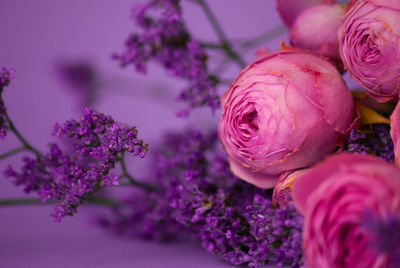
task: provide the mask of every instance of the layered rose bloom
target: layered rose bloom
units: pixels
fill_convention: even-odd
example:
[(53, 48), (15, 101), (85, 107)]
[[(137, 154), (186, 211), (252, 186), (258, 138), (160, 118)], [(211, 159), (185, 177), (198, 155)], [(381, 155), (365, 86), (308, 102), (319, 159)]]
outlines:
[(339, 48), (341, 57), (345, 66), (354, 78), (362, 85), (366, 88), (368, 94), (372, 97), (382, 102), (398, 98), (400, 86), (400, 2), (396, 0), (360, 0), (358, 1), (353, 1), (350, 8), (347, 13), (338, 32), (339, 38)]
[(397, 104), (396, 108), (394, 110), (391, 115), (390, 122), (391, 129), (390, 131), (391, 137), (393, 141), (394, 147), (395, 163), (400, 166), (400, 104)]
[(323, 4), (331, 4), (337, 2), (334, 0), (277, 0), (277, 9), (284, 23), (290, 28), (298, 15), (304, 10), (314, 5)]
[(306, 262), (308, 268), (335, 267), (351, 268), (392, 267), (389, 254), (378, 252), (371, 243), (373, 234), (365, 228), (366, 222), (364, 217), (367, 212), (372, 214), (374, 218), (386, 221), (390, 215), (398, 215), (400, 211), (400, 169), (395, 166), (376, 157), (356, 154), (343, 154), (332, 156), (324, 162), (309, 170), (299, 177), (294, 184), (292, 193), (295, 206), (306, 217), (303, 229), (303, 246)]
[(290, 32), (290, 41), (293, 46), (311, 50), (333, 59), (339, 59), (338, 41), (337, 32), (345, 12), (344, 8), (338, 4), (332, 4), (330, 5), (324, 4), (312, 6), (301, 12), (294, 22), (294, 23)]
[(269, 188), (274, 186), (280, 173), (309, 166), (320, 160), (335, 149), (339, 141), (352, 125), (355, 112), (353, 100), (351, 95), (340, 75), (334, 66), (323, 58), (302, 50), (287, 48), (282, 51), (268, 54), (250, 65), (242, 71), (222, 98), (222, 105), (223, 109), (219, 127), (219, 137), (227, 154), (231, 169), (235, 175), (261, 188)]

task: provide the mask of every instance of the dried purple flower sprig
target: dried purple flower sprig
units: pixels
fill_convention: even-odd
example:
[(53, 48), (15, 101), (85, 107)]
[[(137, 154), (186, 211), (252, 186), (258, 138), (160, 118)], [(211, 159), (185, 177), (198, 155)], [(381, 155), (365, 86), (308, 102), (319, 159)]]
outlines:
[(272, 263), (294, 267), (300, 267), (302, 263), (301, 242), (302, 216), (291, 206), (280, 208), (274, 207), (271, 201), (271, 193), (257, 188), (238, 179), (232, 174), (222, 151), (217, 145), (218, 141), (216, 134), (204, 135), (197, 131), (189, 130), (182, 134), (167, 134), (156, 158), (157, 172), (154, 177), (158, 185), (162, 186), (163, 191), (158, 193), (148, 193), (140, 197), (136, 195), (127, 202), (130, 208), (116, 208), (113, 217), (104, 217), (100, 219), (101, 225), (120, 235), (163, 240), (176, 236), (176, 230), (199, 239), (204, 248), (228, 262), (237, 265), (241, 264), (256, 267), (268, 263)]
[(152, 0), (145, 4), (135, 6), (133, 10), (133, 19), (138, 27), (142, 29), (142, 33), (131, 34), (125, 43), (125, 51), (120, 54), (115, 54), (114, 58), (120, 62), (122, 66), (133, 65), (138, 72), (145, 73), (147, 62), (152, 59), (159, 62), (172, 74), (188, 82), (187, 88), (183, 89), (178, 98), (188, 104), (190, 107), (180, 114), (187, 114), (191, 108), (205, 105), (210, 107), (214, 110), (219, 108), (219, 98), (216, 92), (216, 87), (217, 81), (212, 75), (208, 74), (206, 62), (207, 56), (199, 43), (194, 40), (190, 35), (183, 24), (180, 4), (180, 0)]
[[(25, 193), (37, 192), (42, 202), (49, 200), (57, 200), (53, 215), (55, 221), (61, 221), (62, 217), (76, 213), (78, 206), (84, 201), (92, 198), (92, 194), (106, 186), (119, 185), (119, 178), (127, 178), (132, 186), (138, 186), (150, 191), (156, 188), (145, 183), (136, 181), (131, 175), (127, 173), (124, 161), (124, 153), (128, 152), (136, 156), (143, 157), (147, 151), (147, 144), (137, 138), (137, 129), (116, 121), (109, 116), (95, 112), (90, 109), (86, 108), (80, 121), (72, 120), (68, 121), (62, 125), (56, 124), (53, 135), (72, 139), (76, 154), (70, 155), (64, 152), (55, 144), (51, 144), (49, 152), (43, 156), (38, 150), (35, 157), (23, 157), (24, 165), (21, 172), (17, 172), (10, 165), (4, 173), (6, 177), (13, 178), (16, 185), (23, 185)], [(112, 172), (117, 163), (121, 163), (122, 175), (117, 175)]]
[(394, 161), (394, 151), (393, 142), (390, 135), (390, 124), (374, 124), (372, 125), (361, 125), (360, 129), (356, 130), (356, 129), (351, 130), (346, 146), (344, 150), (355, 153), (366, 154), (372, 154), (377, 156), (387, 161), (392, 162)]
[(6, 107), (4, 103), (2, 95), (4, 88), (4, 87), (8, 86), (10, 82), (14, 77), (15, 73), (15, 69), (7, 69), (6, 67), (2, 67), (0, 71), (0, 139), (4, 139), (5, 138), (7, 134), (7, 130), (9, 127), (7, 122), (6, 111)]

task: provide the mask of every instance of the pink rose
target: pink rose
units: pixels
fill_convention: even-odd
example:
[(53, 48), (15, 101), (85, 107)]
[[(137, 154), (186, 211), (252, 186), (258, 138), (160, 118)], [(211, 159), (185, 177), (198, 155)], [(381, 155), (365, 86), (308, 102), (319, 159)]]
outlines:
[(311, 53), (297, 49), (286, 48), (282, 51), (268, 54), (250, 65), (242, 71), (222, 98), (222, 115), (219, 126), (219, 133), (220, 139), (228, 156), (229, 163), (234, 174), (250, 183), (262, 188), (269, 188), (274, 186), (281, 172), (307, 167), (317, 162), (336, 148), (338, 140), (345, 134), (352, 124), (355, 111), (353, 99), (343, 80), (334, 66), (323, 58)]
[(326, 5), (325, 3), (320, 5), (316, 5), (306, 9), (297, 17), (292, 27), (290, 34), (290, 41), (293, 46), (308, 49), (334, 59), (340, 59), (338, 47), (339, 48), (337, 33), (339, 27), (341, 23), (341, 20), (345, 13), (344, 8), (338, 4)]
[(395, 163), (400, 166), (400, 104), (398, 103), (390, 118), (390, 123), (391, 129), (390, 131), (391, 137), (393, 141), (394, 147)]
[(305, 218), (303, 230), (303, 246), (308, 268), (336, 267), (351, 268), (391, 267), (389, 254), (379, 254), (371, 245), (372, 234), (365, 227), (364, 216), (367, 211), (373, 213), (374, 217), (384, 220), (391, 215), (400, 213), (400, 169), (395, 166), (376, 157), (364, 155), (343, 153), (329, 158), (324, 162), (309, 170), (299, 177), (294, 184), (292, 193), (295, 205)]
[(292, 25), (297, 16), (304, 10), (314, 5), (321, 4), (329, 4), (337, 2), (334, 0), (277, 0), (277, 9), (284, 23), (290, 28)]
[(339, 36), (339, 48), (341, 57), (344, 64), (347, 69), (351, 74), (362, 86), (366, 88), (368, 94), (377, 100), (382, 102), (398, 98), (400, 87), (400, 3), (398, 0), (360, 0), (356, 2), (352, 2), (352, 6), (348, 11), (338, 32)]

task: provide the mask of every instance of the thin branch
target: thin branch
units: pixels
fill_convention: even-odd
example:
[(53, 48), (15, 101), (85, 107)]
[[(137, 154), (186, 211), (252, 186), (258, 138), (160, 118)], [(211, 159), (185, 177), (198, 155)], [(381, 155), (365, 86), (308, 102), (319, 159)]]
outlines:
[(24, 151), (28, 149), (24, 147), (17, 147), (19, 148), (15, 148), (3, 154), (0, 154), (0, 160), (2, 160), (18, 153)]
[(200, 42), (200, 44), (203, 48), (210, 49), (217, 49), (221, 50), (222, 49), (223, 51), (224, 47), (221, 44), (217, 43), (204, 42)]
[(240, 44), (241, 48), (247, 48), (256, 46), (260, 44), (268, 41), (283, 34), (286, 30), (286, 27), (283, 25), (278, 25), (274, 27), (265, 32), (258, 36), (252, 39), (244, 41), (244, 42)]
[(142, 182), (137, 181), (132, 175), (131, 176), (127, 170), (124, 158), (124, 154), (122, 154), (122, 156), (119, 160), (121, 166), (122, 172), (122, 176), (128, 179), (130, 183), (134, 186), (136, 186), (144, 189), (148, 191), (158, 191), (160, 190), (156, 187), (152, 185)]
[[(42, 202), (40, 198), (23, 198), (19, 199), (6, 199), (0, 200), (0, 206), (7, 206), (28, 205), (46, 205), (55, 204), (59, 201), (55, 200), (48, 200), (44, 203)], [(122, 205), (120, 202), (112, 199), (95, 197), (88, 197), (90, 198), (84, 200), (88, 204), (100, 206), (114, 207), (118, 207)]]
[(39, 159), (43, 159), (43, 154), (28, 142), (16, 128), (14, 124), (10, 118), (7, 112), (6, 111), (4, 115), (9, 126), (9, 128), (16, 136), (24, 146), (25, 148), (35, 154)]
[(232, 48), (232, 46), (215, 16), (214, 14), (208, 5), (204, 0), (197, 0), (197, 2), (202, 8), (205, 14), (209, 20), (219, 39), (221, 44), (222, 49), (224, 50), (227, 56), (233, 60), (238, 64), (240, 68), (244, 68), (247, 64), (245, 62)]

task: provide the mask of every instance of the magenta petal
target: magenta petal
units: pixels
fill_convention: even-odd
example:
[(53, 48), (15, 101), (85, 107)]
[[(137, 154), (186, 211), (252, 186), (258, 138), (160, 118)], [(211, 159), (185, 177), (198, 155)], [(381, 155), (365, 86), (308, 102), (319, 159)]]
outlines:
[(258, 187), (265, 189), (272, 188), (276, 183), (279, 177), (275, 175), (272, 175), (264, 174), (254, 171), (251, 170), (242, 166), (232, 159), (228, 158), (231, 170), (235, 175), (244, 180)]
[(315, 190), (316, 192), (319, 186), (339, 170), (354, 170), (359, 173), (366, 172), (368, 173), (368, 170), (377, 174), (383, 174), (386, 183), (395, 190), (400, 192), (400, 181), (398, 177), (390, 175), (398, 170), (391, 164), (374, 156), (348, 153), (342, 153), (340, 154), (331, 156), (323, 162), (301, 174), (299, 178), (295, 181), (292, 194), (295, 206), (302, 214), (306, 214), (309, 207), (309, 198)]
[(337, 32), (345, 12), (344, 8), (338, 4), (327, 5), (325, 4), (320, 4), (308, 8), (299, 14), (292, 27), (290, 34), (290, 41), (293, 46), (311, 50), (336, 60), (340, 59), (338, 47), (338, 43)]
[(283, 21), (289, 28), (291, 27), (293, 23), (296, 18), (302, 11), (311, 6), (319, 4), (329, 4), (337, 2), (334, 0), (277, 0), (277, 9), (280, 14)]
[[(342, 78), (339, 76), (326, 76), (316, 75), (316, 82), (321, 103), (324, 108), (324, 115), (326, 120), (331, 126), (334, 130), (340, 133), (344, 134), (348, 130), (348, 126), (352, 124), (355, 112), (355, 108), (352, 97), (350, 92), (342, 81)], [(326, 85), (332, 85), (336, 83), (338, 87), (342, 87), (342, 90), (330, 90), (332, 91), (324, 90), (319, 90)]]

